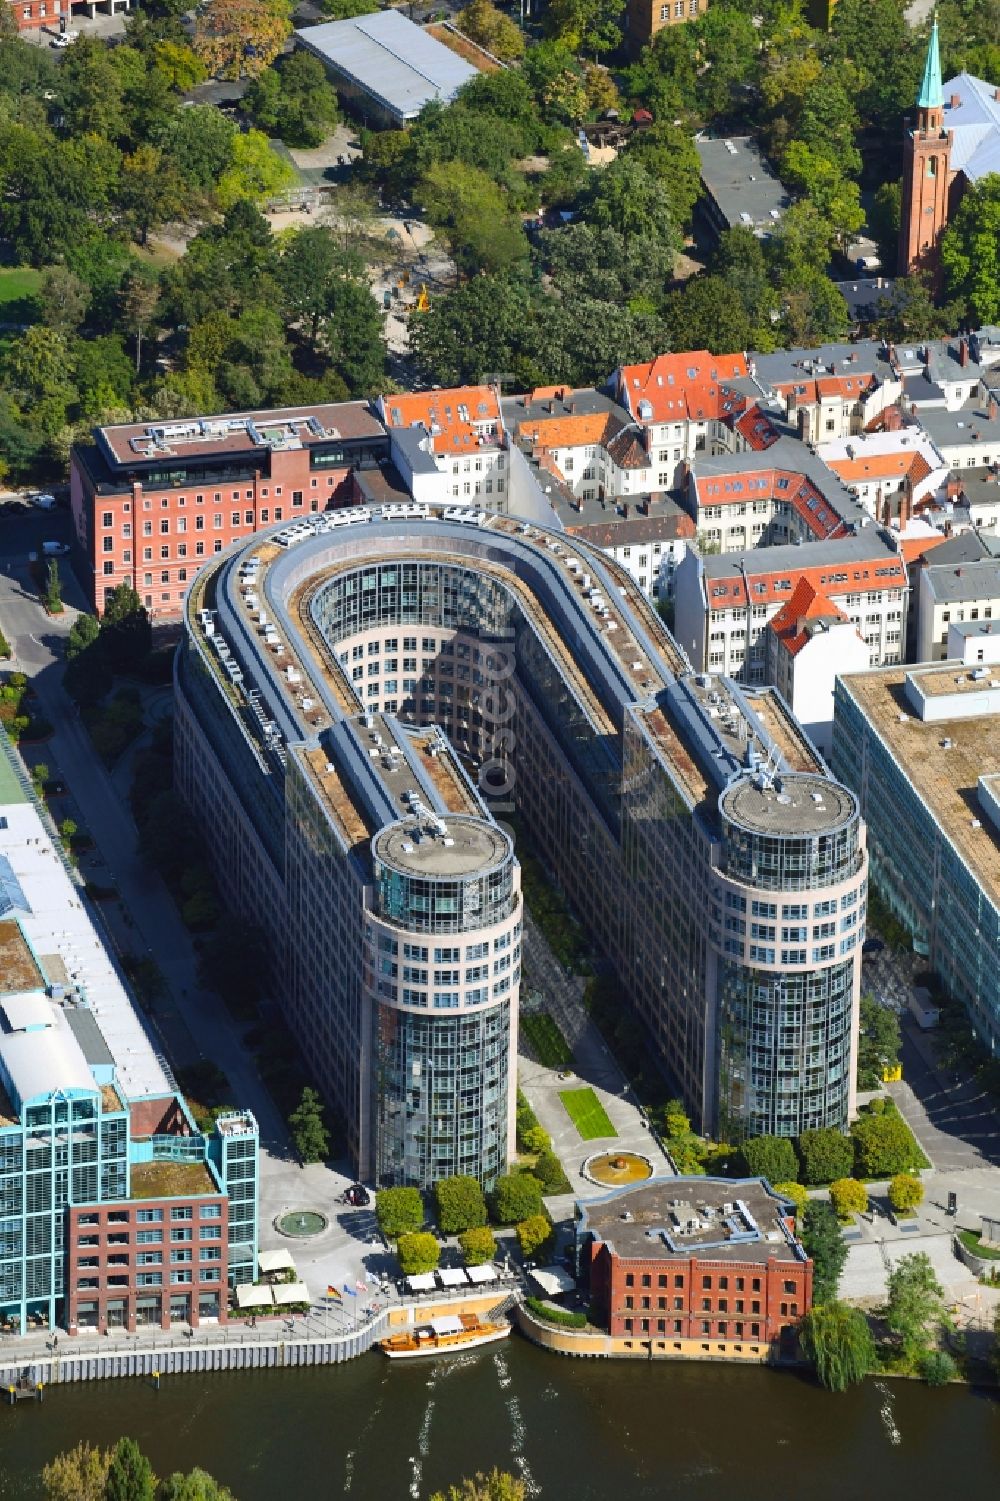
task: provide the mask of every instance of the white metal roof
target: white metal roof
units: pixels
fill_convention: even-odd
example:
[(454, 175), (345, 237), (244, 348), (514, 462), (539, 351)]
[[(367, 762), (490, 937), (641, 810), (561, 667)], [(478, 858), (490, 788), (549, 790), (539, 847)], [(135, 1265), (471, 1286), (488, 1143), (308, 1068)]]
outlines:
[[(114, 1059), (119, 1081), (127, 1100), (174, 1093), (149, 1038), (83, 902), (32, 803), (21, 801), (2, 805), (4, 824), (0, 829), (0, 852), (9, 862), (31, 910), (17, 918), (35, 954), (44, 963), (46, 956), (59, 955), (69, 979), (67, 988), (78, 988), (83, 994)], [(39, 1035), (43, 1047), (51, 1043), (51, 1033)], [(37, 1074), (32, 1080), (37, 1083), (42, 1069), (40, 1054)], [(94, 1082), (88, 1071), (89, 1088)]]
[(52, 1004), (46, 997), (37, 992), (29, 992), (8, 995), (0, 1003), (0, 1007), (9, 1029), (13, 1032), (25, 1031), (32, 1028), (53, 1026)]
[(15, 997), (14, 1014), (29, 1012), (26, 1002), (37, 1000), (41, 1005), (31, 1007), (30, 1029), (0, 1033), (0, 1066), (19, 1105), (57, 1093), (95, 1093), (97, 1086), (82, 1050), (67, 1022), (61, 1008), (42, 997)]
[(355, 83), (378, 104), (401, 120), (414, 118), (431, 99), (449, 103), (465, 83), (478, 76), (477, 70), (396, 9), (307, 27), (297, 32), (299, 41), (336, 71)]

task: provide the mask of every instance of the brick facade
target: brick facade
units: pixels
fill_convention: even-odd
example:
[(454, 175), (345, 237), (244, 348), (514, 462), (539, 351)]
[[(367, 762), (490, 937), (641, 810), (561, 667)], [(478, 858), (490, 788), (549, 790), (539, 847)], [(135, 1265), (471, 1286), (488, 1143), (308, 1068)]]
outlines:
[(122, 1201), (118, 1203), (72, 1206), (68, 1209), (65, 1326), (71, 1334), (119, 1327), (134, 1333), (141, 1326), (156, 1325), (168, 1331), (172, 1323), (196, 1326), (204, 1319), (227, 1320), (228, 1200), (222, 1193), (192, 1197)]
[(651, 42), (657, 33), (669, 26), (679, 25), (696, 18), (707, 10), (709, 0), (627, 0), (624, 24), (626, 53), (633, 58), (637, 57), (642, 48)]
[(610, 1336), (640, 1339), (708, 1339), (714, 1344), (765, 1341), (773, 1345), (793, 1330), (812, 1304), (812, 1261), (791, 1261), (770, 1256), (744, 1260), (690, 1257), (665, 1260), (661, 1257), (645, 1260), (621, 1257), (607, 1243), (589, 1243), (591, 1297)]

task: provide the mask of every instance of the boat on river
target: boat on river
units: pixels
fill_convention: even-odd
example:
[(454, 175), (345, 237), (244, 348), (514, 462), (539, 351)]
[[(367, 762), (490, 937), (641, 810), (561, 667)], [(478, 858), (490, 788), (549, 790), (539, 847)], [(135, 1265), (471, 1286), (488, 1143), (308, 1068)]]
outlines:
[(481, 1321), (476, 1314), (464, 1313), (434, 1318), (426, 1323), (390, 1336), (380, 1342), (381, 1350), (391, 1359), (405, 1359), (452, 1354), (472, 1349), (507, 1338), (511, 1331), (511, 1324), (505, 1320), (498, 1322)]

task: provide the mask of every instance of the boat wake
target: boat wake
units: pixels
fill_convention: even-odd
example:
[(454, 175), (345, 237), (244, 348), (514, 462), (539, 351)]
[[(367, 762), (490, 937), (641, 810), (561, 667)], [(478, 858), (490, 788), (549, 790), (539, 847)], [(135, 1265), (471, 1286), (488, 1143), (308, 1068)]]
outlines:
[(893, 1417), (891, 1394), (887, 1384), (881, 1381), (877, 1381), (873, 1384), (883, 1400), (880, 1409), (880, 1416), (890, 1442), (896, 1446), (901, 1445), (902, 1435)]

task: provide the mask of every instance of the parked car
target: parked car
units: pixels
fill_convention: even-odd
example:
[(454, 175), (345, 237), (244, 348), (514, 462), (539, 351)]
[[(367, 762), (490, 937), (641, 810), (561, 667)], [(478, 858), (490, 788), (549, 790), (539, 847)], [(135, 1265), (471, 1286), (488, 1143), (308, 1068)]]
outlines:
[(353, 1207), (368, 1207), (371, 1203), (371, 1196), (368, 1190), (360, 1183), (355, 1183), (348, 1187), (343, 1194), (343, 1201)]
[(42, 550), (44, 556), (51, 557), (64, 556), (70, 552), (70, 548), (68, 544), (55, 540), (43, 541)]
[(52, 39), (51, 47), (58, 49), (64, 49), (69, 47), (77, 38), (79, 34), (76, 30), (68, 30)]
[(864, 941), (862, 948), (863, 955), (874, 955), (884, 950), (885, 946), (884, 942), (876, 937), (872, 937)]
[(29, 500), (32, 505), (40, 509), (47, 510), (55, 509), (57, 504), (55, 496), (49, 493), (41, 492), (34, 492), (29, 496)]

